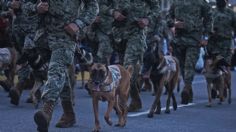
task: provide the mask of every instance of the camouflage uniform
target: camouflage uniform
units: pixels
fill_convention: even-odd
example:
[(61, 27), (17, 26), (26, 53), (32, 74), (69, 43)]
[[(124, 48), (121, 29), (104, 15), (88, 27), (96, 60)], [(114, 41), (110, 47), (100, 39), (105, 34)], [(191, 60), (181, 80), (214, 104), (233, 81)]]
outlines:
[(98, 39), (99, 45), (97, 53), (98, 58), (100, 63), (108, 64), (109, 66), (109, 60), (113, 51), (112, 46), (111, 48), (111, 43), (110, 36), (112, 29), (112, 23), (113, 19), (110, 13), (110, 9), (112, 9), (114, 3), (113, 0), (98, 0), (99, 6), (99, 21), (98, 23), (94, 23), (93, 27), (95, 28), (95, 32)]
[(152, 20), (157, 18), (160, 9), (158, 0), (118, 0), (116, 1), (115, 10), (121, 11), (120, 12), (127, 17), (126, 21), (122, 23), (115, 25), (116, 27), (113, 28), (114, 34), (113, 34), (115, 41), (120, 42), (123, 40), (126, 40), (126, 47), (124, 60), (124, 64), (126, 68), (131, 64), (134, 68), (134, 73), (132, 74), (131, 83), (131, 87), (130, 94), (132, 99), (131, 103), (129, 107), (129, 111), (135, 111), (141, 108), (142, 106), (140, 97), (136, 82), (139, 72), (137, 65), (142, 64), (143, 54), (146, 48), (146, 39), (145, 28), (140, 28), (138, 25), (137, 21), (141, 18), (148, 18), (150, 24), (153, 25)]
[(218, 53), (225, 58), (230, 65), (231, 61), (232, 54), (231, 50), (231, 46), (233, 37), (232, 32), (234, 31), (235, 33), (236, 29), (236, 14), (230, 9), (226, 7), (226, 8), (221, 9), (217, 8), (213, 10), (213, 28), (214, 34), (210, 35), (209, 42), (208, 46), (207, 47), (209, 52), (214, 53)]
[[(64, 27), (70, 23), (74, 23), (80, 28), (80, 32), (82, 32), (84, 28), (93, 22), (98, 12), (98, 4), (96, 0), (48, 0), (49, 10), (45, 13), (42, 21), (43, 25), (43, 28), (47, 35), (46, 35), (49, 47), (52, 51), (50, 60), (49, 65), (47, 80), (45, 84), (42, 96), (44, 103), (43, 108), (39, 111), (35, 113), (34, 118), (37, 125), (39, 131), (48, 131), (48, 129), (54, 107), (56, 101), (60, 97), (64, 113), (63, 113), (62, 117), (56, 126), (59, 127), (68, 127), (72, 126), (75, 122), (75, 115), (72, 106), (72, 94), (71, 85), (69, 82), (69, 76), (68, 69), (73, 63), (74, 55), (76, 46), (76, 42), (72, 38), (65, 30)], [(84, 3), (84, 9), (81, 8)]]
[[(176, 32), (174, 49), (174, 53), (179, 60), (180, 62), (181, 72), (184, 80), (185, 86), (184, 91), (183, 89), (182, 95), (186, 93), (187, 90), (187, 96), (182, 96), (182, 101), (183, 101), (183, 97), (187, 97), (187, 99), (189, 95), (188, 92), (190, 93), (190, 100), (188, 101), (191, 101), (192, 89), (191, 87), (195, 72), (195, 66), (198, 59), (199, 54), (200, 50), (200, 44), (203, 33), (209, 33), (211, 30), (211, 18), (210, 9), (211, 9), (208, 4), (203, 0), (196, 0), (192, 1), (188, 0), (174, 0), (174, 3), (173, 3), (169, 12), (168, 19), (169, 17), (169, 26), (174, 26), (175, 19), (177, 21), (185, 22), (184, 23), (184, 27), (185, 28), (181, 29), (176, 28)], [(183, 103), (187, 103), (189, 102), (181, 102)]]

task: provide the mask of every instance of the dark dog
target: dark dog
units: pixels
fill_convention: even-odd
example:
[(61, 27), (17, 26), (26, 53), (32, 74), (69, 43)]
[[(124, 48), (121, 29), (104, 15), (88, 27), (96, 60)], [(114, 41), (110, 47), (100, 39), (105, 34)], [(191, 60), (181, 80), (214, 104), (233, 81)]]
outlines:
[(4, 71), (4, 75), (6, 76), (6, 80), (2, 81), (0, 81), (0, 85), (6, 90), (4, 91), (9, 91), (12, 86), (14, 86), (14, 79), (16, 68), (16, 61), (17, 57), (16, 53), (17, 55), (15, 48), (0, 48), (0, 71)]
[(104, 118), (108, 125), (112, 125), (112, 121), (110, 119), (110, 113), (112, 110), (114, 108), (119, 118), (118, 124), (115, 125), (119, 127), (124, 127), (126, 124), (127, 108), (127, 104), (129, 93), (131, 73), (132, 71), (132, 67), (130, 67), (126, 70), (125, 68), (120, 65), (114, 65), (108, 66), (108, 67), (102, 64), (96, 63), (91, 67), (90, 76), (90, 80), (88, 84), (90, 89), (92, 90), (93, 105), (95, 120), (95, 127), (93, 131), (95, 131), (96, 132), (100, 130), (100, 125), (98, 117), (98, 104), (99, 100), (106, 101), (108, 101), (108, 108), (105, 114)]
[(205, 76), (205, 78), (207, 82), (208, 100), (207, 108), (212, 106), (212, 98), (215, 98), (217, 94), (217, 92), (219, 93), (219, 97), (220, 99), (219, 104), (220, 104), (224, 101), (224, 97), (228, 96), (227, 95), (227, 90), (229, 95), (228, 100), (229, 105), (231, 102), (231, 79), (229, 71), (227, 71), (226, 67), (229, 67), (229, 65), (224, 59), (224, 58), (218, 55), (212, 57), (210, 57), (206, 59), (205, 64), (205, 68), (203, 72)]
[(150, 73), (150, 78), (153, 82), (155, 95), (155, 99), (149, 112), (148, 117), (151, 118), (153, 117), (154, 113), (159, 114), (160, 114), (161, 110), (161, 106), (160, 97), (161, 97), (164, 86), (165, 86), (168, 91), (168, 95), (165, 113), (170, 113), (170, 100), (172, 96), (174, 110), (178, 109), (177, 108), (177, 104), (174, 93), (173, 92), (174, 89), (178, 83), (179, 77), (180, 68), (179, 67), (179, 63), (177, 59), (171, 56), (163, 56), (159, 54), (158, 47), (155, 47), (157, 48), (147, 50), (145, 54), (144, 55), (144, 64), (142, 69), (142, 73), (144, 77), (149, 75)]
[(37, 108), (40, 101), (41, 93), (40, 88), (44, 83), (45, 80), (46, 82), (47, 76), (48, 62), (50, 58), (50, 51), (45, 49), (35, 48), (31, 48), (33, 49), (28, 49), (23, 52), (22, 56), (18, 59), (17, 64), (20, 66), (24, 66), (32, 68), (32, 71), (30, 71), (30, 75), (27, 80), (17, 82), (17, 83), (14, 89), (13, 87), (10, 92), (11, 103), (15, 105), (18, 105), (19, 103), (20, 96), (23, 90), (27, 88), (30, 88), (31, 90), (29, 98), (27, 100), (28, 103), (33, 103), (36, 108)]

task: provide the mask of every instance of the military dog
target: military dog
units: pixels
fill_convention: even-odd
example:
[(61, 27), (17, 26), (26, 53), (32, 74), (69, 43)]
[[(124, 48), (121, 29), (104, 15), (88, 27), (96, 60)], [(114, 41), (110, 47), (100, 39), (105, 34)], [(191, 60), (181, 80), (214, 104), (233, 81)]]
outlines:
[(222, 56), (218, 55), (213, 55), (215, 56), (208, 57), (205, 62), (205, 67), (203, 72), (206, 80), (207, 82), (208, 100), (208, 104), (205, 106), (210, 107), (212, 106), (212, 99), (216, 97), (218, 91), (219, 95), (219, 99), (220, 97), (219, 104), (220, 104), (224, 101), (224, 97), (226, 97), (228, 91), (228, 102), (230, 105), (231, 101), (231, 83), (230, 74), (226, 69), (229, 65)]
[(88, 85), (88, 86), (92, 91), (92, 96), (94, 113), (95, 121), (95, 127), (93, 131), (96, 132), (100, 130), (100, 125), (98, 117), (98, 104), (99, 100), (106, 101), (108, 101), (108, 107), (104, 117), (108, 125), (112, 125), (112, 121), (110, 119), (110, 113), (112, 110), (114, 108), (119, 118), (118, 124), (115, 125), (119, 127), (124, 127), (126, 124), (127, 108), (127, 104), (129, 93), (130, 84), (130, 80), (132, 72), (132, 68), (130, 65), (127, 70), (123, 67), (120, 65), (113, 65), (107, 66), (99, 63), (95, 63), (91, 68), (90, 75), (90, 79)]
[(165, 86), (168, 92), (168, 96), (167, 101), (165, 113), (170, 113), (170, 100), (172, 96), (174, 110), (178, 109), (177, 108), (177, 105), (174, 93), (173, 92), (174, 89), (178, 83), (180, 70), (178, 61), (175, 57), (171, 56), (165, 56), (161, 55), (158, 49), (158, 45), (154, 48), (150, 49), (145, 52), (144, 57), (143, 63), (142, 73), (144, 77), (148, 74), (149, 74), (151, 80), (154, 86), (155, 98), (148, 115), (149, 119), (153, 117), (154, 113), (159, 114), (161, 113), (161, 106), (160, 97), (161, 97), (164, 86)]

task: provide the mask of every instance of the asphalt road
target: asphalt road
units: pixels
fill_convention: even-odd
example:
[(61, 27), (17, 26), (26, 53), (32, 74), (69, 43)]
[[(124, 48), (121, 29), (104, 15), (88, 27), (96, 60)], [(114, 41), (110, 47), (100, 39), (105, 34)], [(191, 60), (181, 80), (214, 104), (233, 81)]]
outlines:
[[(179, 107), (177, 111), (171, 111), (171, 114), (165, 114), (163, 110), (161, 115), (156, 115), (151, 119), (147, 118), (147, 112), (153, 100), (153, 98), (149, 92), (143, 92), (141, 93), (143, 104), (143, 108), (140, 112), (130, 113), (128, 115), (127, 125), (123, 128), (117, 128), (113, 126), (108, 126), (105, 122), (103, 118), (106, 108), (106, 103), (101, 102), (99, 106), (100, 114), (101, 131), (104, 132), (236, 132), (236, 91), (234, 90), (236, 85), (236, 72), (233, 72), (232, 83), (232, 104), (230, 105), (225, 102), (223, 105), (218, 105), (216, 100), (214, 103), (213, 107), (209, 108), (205, 107), (207, 100), (207, 95), (206, 84), (202, 75), (196, 75), (193, 87), (194, 87), (194, 101), (191, 105), (184, 106), (180, 104), (180, 94), (175, 91)], [(14, 106), (9, 103), (9, 98), (7, 97), (7, 93), (0, 89), (0, 132), (36, 132), (36, 126), (33, 120), (33, 115), (36, 111), (31, 104), (26, 104), (25, 101), (28, 96), (28, 91), (24, 92), (19, 106)], [(76, 106), (75, 106), (77, 122), (75, 126), (71, 128), (65, 129), (59, 129), (54, 127), (57, 121), (61, 117), (62, 111), (60, 104), (56, 105), (50, 127), (49, 132), (89, 132), (93, 129), (94, 123), (93, 113), (92, 106), (92, 102), (86, 91), (82, 89), (76, 89)], [(114, 112), (112, 114), (113, 125), (117, 122), (117, 118)], [(162, 95), (162, 105), (164, 108), (166, 100), (166, 96)]]

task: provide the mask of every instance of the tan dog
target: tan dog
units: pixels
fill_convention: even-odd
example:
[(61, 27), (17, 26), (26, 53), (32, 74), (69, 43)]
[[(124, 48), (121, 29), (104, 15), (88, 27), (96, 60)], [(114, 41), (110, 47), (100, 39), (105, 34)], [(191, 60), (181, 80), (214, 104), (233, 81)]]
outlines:
[(205, 106), (210, 107), (212, 106), (212, 98), (214, 98), (217, 96), (217, 92), (219, 93), (219, 97), (220, 99), (218, 104), (222, 104), (222, 103), (227, 95), (227, 90), (229, 95), (228, 100), (229, 105), (231, 102), (231, 81), (230, 72), (229, 74), (226, 68), (226, 67), (230, 66), (225, 62), (224, 58), (218, 55), (214, 57), (206, 59), (205, 64), (205, 68), (203, 72), (204, 72), (205, 78), (207, 82), (208, 98), (208, 104)]
[(98, 132), (100, 129), (100, 125), (98, 117), (98, 104), (99, 100), (106, 101), (108, 101), (108, 107), (106, 112), (104, 118), (108, 125), (112, 125), (112, 121), (110, 119), (110, 114), (113, 108), (114, 108), (119, 118), (118, 124), (115, 125), (118, 127), (123, 127), (126, 125), (127, 109), (127, 104), (129, 93), (131, 73), (132, 71), (132, 67), (130, 66), (127, 70), (123, 67), (120, 65), (112, 65), (107, 67), (106, 65), (95, 63), (91, 68), (90, 75), (90, 79), (88, 85), (88, 86), (92, 91), (93, 105), (95, 121), (95, 125), (94, 132)]

